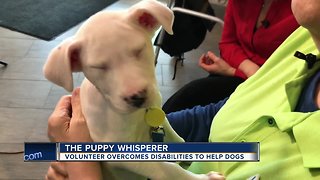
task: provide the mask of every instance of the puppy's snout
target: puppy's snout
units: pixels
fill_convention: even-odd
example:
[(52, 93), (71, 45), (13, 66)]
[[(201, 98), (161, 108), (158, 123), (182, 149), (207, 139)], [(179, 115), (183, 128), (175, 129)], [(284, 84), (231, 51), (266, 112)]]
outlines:
[(145, 89), (141, 91), (139, 91), (139, 92), (132, 95), (128, 97), (125, 97), (124, 100), (125, 101), (130, 105), (134, 107), (137, 107), (138, 108), (142, 106), (145, 102), (147, 98), (147, 90)]

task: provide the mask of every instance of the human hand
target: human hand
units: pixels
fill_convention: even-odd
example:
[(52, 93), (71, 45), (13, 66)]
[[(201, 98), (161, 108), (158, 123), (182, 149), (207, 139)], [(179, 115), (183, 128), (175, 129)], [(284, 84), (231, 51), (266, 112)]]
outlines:
[(63, 96), (57, 104), (55, 109), (49, 118), (48, 123), (48, 133), (49, 139), (53, 142), (92, 142), (86, 122), (81, 110), (80, 97), (80, 89), (78, 88), (73, 91), (72, 96)]
[[(81, 110), (80, 98), (79, 94), (81, 90), (78, 88), (73, 91), (72, 96), (63, 96), (58, 103), (54, 111), (49, 118), (48, 123), (48, 135), (50, 140), (54, 142), (92, 142), (86, 122)], [(98, 179), (102, 179), (102, 175), (100, 166), (100, 162), (52, 162), (45, 177), (48, 180), (52, 180), (83, 179), (94, 180)]]
[(102, 180), (102, 175), (101, 168), (99, 162), (54, 162), (50, 163), (50, 166), (45, 177), (46, 180), (76, 180), (80, 179), (93, 180)]
[(217, 56), (213, 53), (209, 51), (205, 56), (204, 54), (200, 57), (199, 62), (199, 66), (209, 73), (212, 74), (217, 74), (227, 76), (233, 76), (235, 73), (236, 69), (230, 66), (226, 61), (221, 58)]
[(217, 172), (212, 171), (208, 173), (205, 175), (209, 177), (209, 180), (225, 180), (225, 178), (222, 174)]
[(66, 163), (64, 162), (51, 162), (46, 175), (45, 178), (47, 180), (68, 180), (68, 173), (66, 167)]

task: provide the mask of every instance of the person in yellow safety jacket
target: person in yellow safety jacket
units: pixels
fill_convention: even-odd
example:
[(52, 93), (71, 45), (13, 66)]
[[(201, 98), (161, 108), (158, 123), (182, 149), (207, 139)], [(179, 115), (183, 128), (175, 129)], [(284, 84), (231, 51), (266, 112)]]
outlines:
[[(309, 79), (316, 78), (317, 85), (309, 94), (315, 94), (315, 90), (319, 91), (320, 77), (320, 60), (309, 67), (307, 61), (294, 56), (297, 51), (307, 54), (320, 54), (308, 31), (305, 28), (301, 27), (293, 33), (270, 58), (257, 74), (239, 86), (229, 99), (215, 116), (212, 124), (209, 139), (210, 142), (260, 142), (260, 162), (194, 162), (189, 168), (190, 171), (197, 173), (206, 173), (213, 170), (221, 173), (228, 179), (246, 179), (252, 177), (261, 177), (261, 179), (303, 179), (320, 178), (320, 113), (319, 106), (313, 111), (303, 112), (305, 107), (297, 109), (297, 105), (302, 104), (304, 100), (308, 101), (307, 97), (299, 99), (300, 95)], [(277, 60), (282, 58), (282, 62)]]
[[(205, 173), (214, 170), (222, 173), (228, 179), (256, 179), (260, 177), (264, 179), (320, 179), (320, 102), (320, 62), (319, 58), (320, 42), (320, 3), (316, 0), (307, 0), (302, 2), (298, 0), (293, 0), (292, 5), (293, 11), (299, 23), (303, 26), (298, 29), (277, 49), (258, 73), (239, 86), (234, 93), (216, 115), (212, 124), (209, 138), (209, 142), (260, 142), (260, 162), (206, 162), (194, 162), (189, 168), (192, 172), (199, 173)], [(282, 61), (277, 61), (281, 57)]]

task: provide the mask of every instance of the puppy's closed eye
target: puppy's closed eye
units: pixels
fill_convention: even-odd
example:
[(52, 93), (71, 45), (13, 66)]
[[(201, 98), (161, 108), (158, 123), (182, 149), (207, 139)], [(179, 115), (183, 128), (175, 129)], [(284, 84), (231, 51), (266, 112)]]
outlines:
[(140, 57), (142, 53), (143, 49), (138, 49), (133, 51), (133, 55), (136, 57)]
[(105, 64), (101, 64), (103, 65), (92, 65), (89, 67), (95, 69), (100, 70), (104, 70), (105, 71), (109, 69), (109, 66)]
[(132, 54), (136, 57), (140, 57), (145, 49), (146, 45), (145, 43), (142, 45), (138, 47), (140, 48), (136, 48), (132, 51), (133, 53)]

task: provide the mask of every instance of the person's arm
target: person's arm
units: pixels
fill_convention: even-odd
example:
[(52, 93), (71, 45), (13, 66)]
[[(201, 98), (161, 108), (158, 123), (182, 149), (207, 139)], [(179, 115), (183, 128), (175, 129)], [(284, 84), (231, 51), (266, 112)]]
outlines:
[(250, 60), (248, 59), (245, 60), (241, 62), (243, 63), (240, 64), (238, 69), (245, 74), (246, 77), (249, 77), (256, 73), (259, 69), (260, 67), (256, 64)]
[(241, 63), (243, 61), (246, 59), (250, 59), (249, 58), (243, 50), (241, 46), (237, 37), (237, 33), (236, 24), (234, 17), (233, 11), (234, 9), (234, 5), (233, 0), (229, 0), (226, 9), (224, 20), (224, 25), (221, 39), (219, 43), (220, 54), (221, 56), (228, 64), (237, 69)]
[(204, 106), (196, 106), (191, 109), (187, 109), (167, 114), (167, 118), (170, 124), (180, 137), (181, 136), (186, 142), (208, 142), (209, 135), (210, 133), (210, 129), (213, 119), (216, 114), (222, 107), (226, 103), (228, 98), (222, 100), (217, 103), (212, 103), (208, 105)]
[[(81, 110), (79, 93), (79, 89), (76, 89), (71, 96), (63, 96), (58, 103), (54, 111), (49, 118), (48, 123), (48, 133), (49, 139), (53, 142), (92, 142), (87, 125)], [(88, 179), (97, 180), (102, 179), (102, 174), (100, 164), (99, 162), (55, 162), (51, 163), (46, 176), (46, 179), (71, 179), (69, 180), (78, 179)]]
[[(235, 69), (234, 76), (240, 77), (246, 79), (254, 74), (260, 67), (250, 59), (243, 49), (237, 35), (237, 27), (246, 26), (248, 25), (235, 25), (242, 22), (235, 22), (233, 11), (238, 10), (234, 5), (233, 0), (229, 0), (226, 10), (224, 21), (224, 26), (221, 39), (219, 43), (220, 54), (222, 59), (223, 59), (231, 66)], [(256, 54), (256, 60), (261, 59), (258, 61), (264, 61), (266, 60)]]

